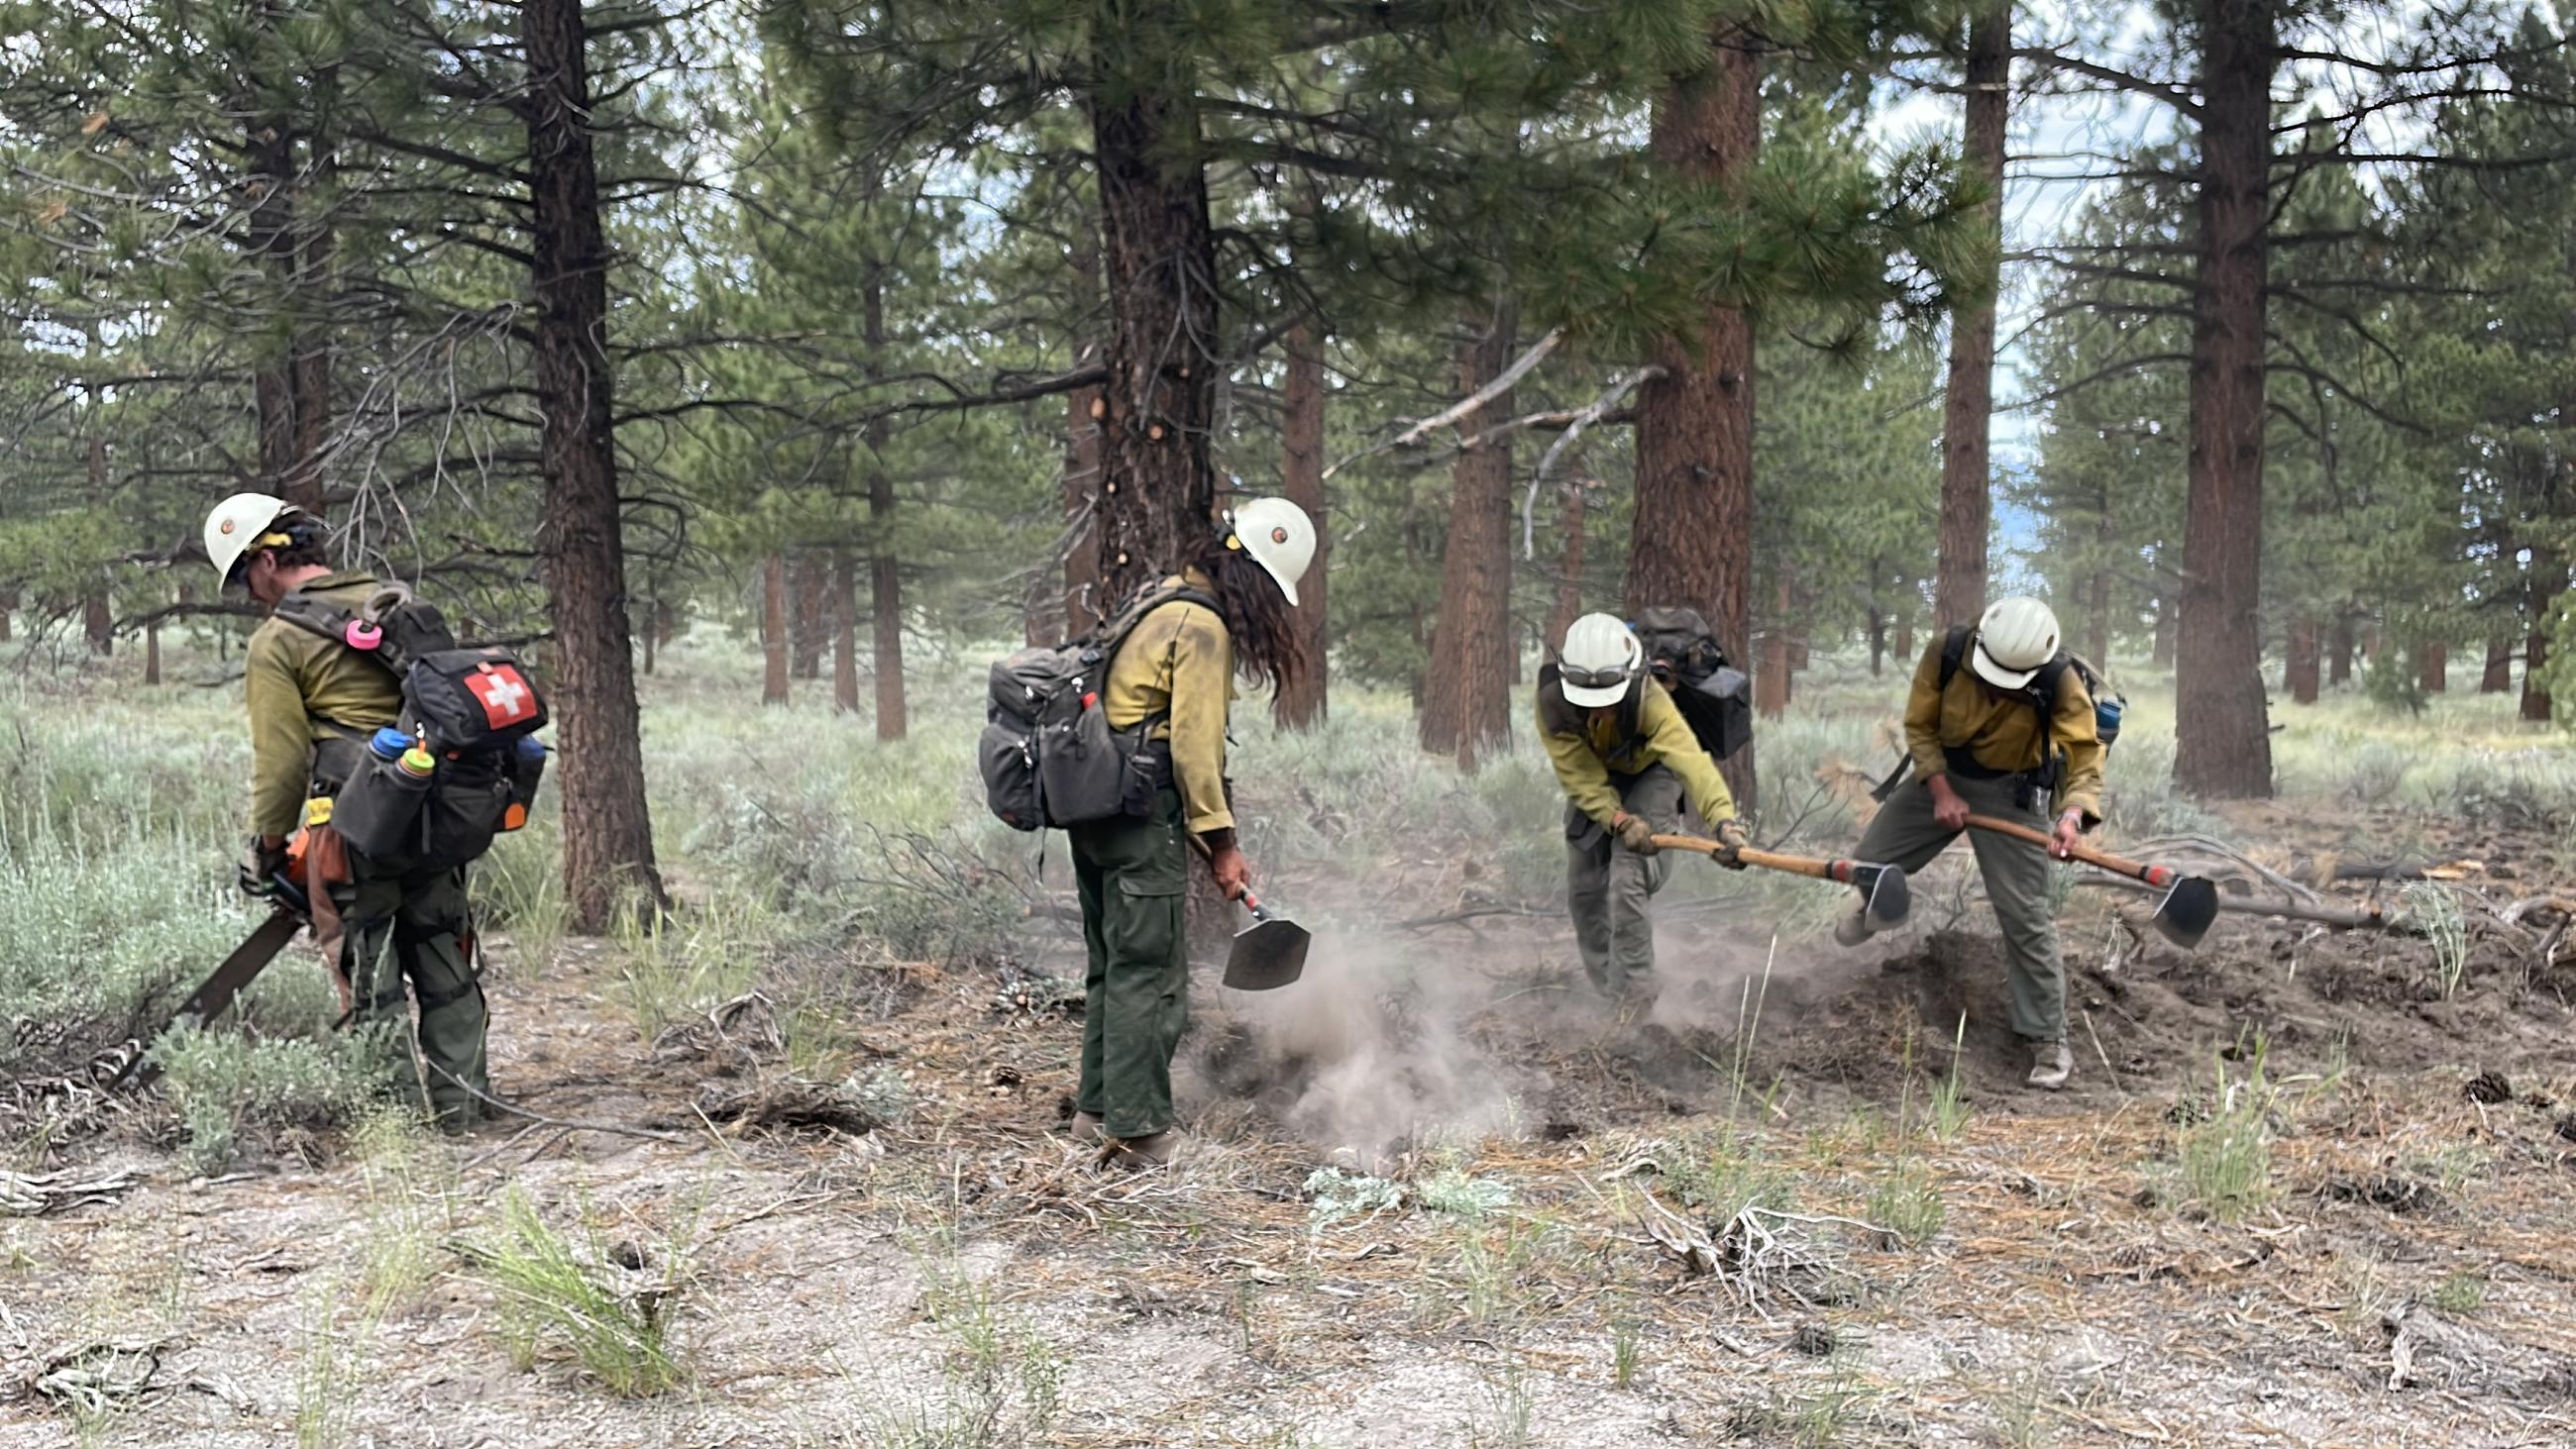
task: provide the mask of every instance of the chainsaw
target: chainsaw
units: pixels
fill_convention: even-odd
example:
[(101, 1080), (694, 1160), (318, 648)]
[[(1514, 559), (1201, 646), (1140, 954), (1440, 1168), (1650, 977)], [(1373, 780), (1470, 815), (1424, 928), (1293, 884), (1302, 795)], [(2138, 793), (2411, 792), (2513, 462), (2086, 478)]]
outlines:
[(161, 1067), (150, 1059), (150, 1046), (182, 1023), (203, 1028), (217, 1018), (311, 920), (311, 906), (306, 891), (289, 873), (302, 864), (299, 858), (270, 878), (268, 898), (275, 904), (271, 914), (217, 966), (161, 1027), (147, 1036), (132, 1037), (92, 1061), (93, 1080), (102, 1080), (109, 1090), (141, 1089), (160, 1076)]

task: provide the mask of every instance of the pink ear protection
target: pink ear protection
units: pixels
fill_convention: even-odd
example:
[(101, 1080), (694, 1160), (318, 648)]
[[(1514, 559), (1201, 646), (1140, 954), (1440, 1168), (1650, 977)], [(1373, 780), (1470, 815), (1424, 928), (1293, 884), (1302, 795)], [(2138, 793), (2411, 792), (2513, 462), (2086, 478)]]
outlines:
[(380, 645), (382, 636), (380, 627), (365, 620), (352, 618), (344, 628), (344, 642), (353, 649), (364, 651), (374, 650)]

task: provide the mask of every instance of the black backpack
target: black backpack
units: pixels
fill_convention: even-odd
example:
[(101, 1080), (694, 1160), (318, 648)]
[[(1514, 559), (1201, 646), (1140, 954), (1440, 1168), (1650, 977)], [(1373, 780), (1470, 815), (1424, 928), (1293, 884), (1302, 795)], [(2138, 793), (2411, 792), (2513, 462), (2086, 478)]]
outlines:
[(1148, 748), (1151, 730), (1162, 716), (1150, 716), (1125, 731), (1110, 728), (1102, 695), (1116, 651), (1150, 612), (1176, 599), (1218, 610), (1217, 601), (1203, 591), (1167, 582), (1144, 589), (1107, 620), (1072, 641), (1056, 646), (1032, 646), (994, 663), (989, 674), (987, 723), (976, 754), (990, 810), (1005, 823), (1023, 832), (1146, 814), (1162, 781), (1158, 753)]
[(1700, 613), (1681, 606), (1642, 609), (1630, 625), (1657, 680), (1664, 685), (1705, 751), (1714, 759), (1723, 760), (1740, 751), (1751, 738), (1753, 718), (1749, 679), (1730, 662)]
[(484, 854), (496, 834), (523, 827), (542, 779), (546, 752), (527, 739), (550, 720), (544, 697), (513, 652), (501, 647), (462, 648), (440, 612), (399, 584), (387, 584), (353, 611), (301, 592), (289, 593), (273, 609), (275, 617), (358, 652), (395, 676), (403, 694), (400, 728), (438, 761), (426, 782), (360, 749), (336, 796), (330, 821), (360, 854), (425, 870), (459, 867)]
[[(2067, 670), (2072, 669), (2082, 682), (2095, 706), (2097, 738), (2106, 751), (2117, 741), (2126, 702), (2089, 661), (2063, 649), (2046, 662), (2020, 692), (2038, 713), (2040, 739), (2049, 738), (2057, 697)], [(1938, 687), (1945, 691), (1964, 663), (1965, 654), (1974, 631), (1971, 626), (1953, 626), (1945, 635), (1938, 674)]]

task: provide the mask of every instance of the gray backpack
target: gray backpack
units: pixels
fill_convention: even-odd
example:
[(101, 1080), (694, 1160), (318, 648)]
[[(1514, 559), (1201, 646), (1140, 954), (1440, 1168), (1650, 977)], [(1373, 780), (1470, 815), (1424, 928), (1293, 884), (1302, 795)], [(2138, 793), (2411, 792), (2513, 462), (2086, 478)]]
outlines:
[(1163, 715), (1150, 716), (1125, 731), (1110, 728), (1102, 695), (1116, 650), (1152, 610), (1175, 599), (1218, 610), (1216, 599), (1201, 591), (1165, 582), (1146, 589), (1090, 632), (1060, 646), (1033, 646), (994, 663), (989, 676), (988, 723), (978, 744), (978, 765), (992, 813), (1017, 830), (1030, 831), (1147, 814), (1161, 781), (1160, 752), (1148, 748), (1150, 732)]

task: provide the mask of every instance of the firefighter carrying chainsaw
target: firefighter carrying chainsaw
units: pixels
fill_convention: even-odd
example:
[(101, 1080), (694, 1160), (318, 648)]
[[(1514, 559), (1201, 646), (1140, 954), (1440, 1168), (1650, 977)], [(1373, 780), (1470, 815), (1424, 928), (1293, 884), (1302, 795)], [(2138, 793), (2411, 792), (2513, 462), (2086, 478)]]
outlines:
[[(505, 649), (460, 649), (440, 614), (399, 584), (331, 565), (324, 521), (267, 494), (241, 493), (220, 502), (204, 521), (204, 547), (227, 589), (241, 589), (270, 613), (248, 643), (245, 692), (253, 755), (248, 841), (237, 874), (243, 890), (275, 899), (294, 842), (316, 941), (334, 965), (348, 1021), (384, 1042), (390, 1088), (455, 1133), (475, 1124), (490, 1097), (485, 1005), (465, 873), (499, 833), (523, 826), (544, 768), (545, 752), (532, 733), (546, 722), (545, 707), (528, 675)], [(406, 986), (419, 1014), (415, 1033), (409, 1019)]]
[[(1861, 859), (1919, 871), (1980, 815), (2049, 832), (2049, 848), (1980, 828), (1969, 835), (2004, 940), (2013, 1030), (2032, 1045), (2028, 1086), (2053, 1091), (2065, 1086), (2074, 1066), (2066, 1035), (2065, 983), (2050, 887), (2051, 857), (2066, 858), (2082, 832), (2099, 824), (2104, 751), (2117, 732), (2121, 703), (2084, 661), (2062, 651), (2058, 619), (2041, 600), (2017, 596), (1991, 604), (1975, 627), (1956, 627), (1932, 641), (1913, 676), (1905, 717), (1906, 757), (1874, 793), (1883, 803), (1854, 852)], [(1838, 942), (1857, 946), (1873, 929), (1862, 904), (1857, 902), (1836, 928)]]

